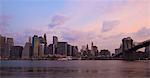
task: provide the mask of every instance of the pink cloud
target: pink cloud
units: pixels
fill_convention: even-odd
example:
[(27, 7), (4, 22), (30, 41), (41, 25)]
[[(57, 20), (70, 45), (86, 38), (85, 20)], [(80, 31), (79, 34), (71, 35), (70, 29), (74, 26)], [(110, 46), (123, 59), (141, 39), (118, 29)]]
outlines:
[(49, 25), (50, 29), (51, 28), (65, 24), (67, 21), (68, 19), (69, 21), (69, 18), (63, 15), (56, 15), (52, 17), (51, 22)]
[(12, 18), (10, 15), (0, 15), (0, 33), (4, 33), (3, 34), (7, 31), (9, 24), (9, 23)]

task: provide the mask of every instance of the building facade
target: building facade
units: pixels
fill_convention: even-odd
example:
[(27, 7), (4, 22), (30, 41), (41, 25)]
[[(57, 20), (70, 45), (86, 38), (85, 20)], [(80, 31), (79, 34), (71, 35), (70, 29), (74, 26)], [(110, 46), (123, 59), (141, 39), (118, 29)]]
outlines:
[(33, 51), (33, 56), (31, 57), (35, 58), (38, 58), (39, 56), (39, 37), (36, 35), (34, 35), (32, 39), (32, 43)]
[(72, 46), (69, 44), (67, 44), (67, 56), (71, 56), (72, 54)]
[(57, 54), (67, 56), (67, 42), (58, 42), (57, 49), (56, 55)]
[(53, 54), (57, 54), (58, 43), (58, 39), (57, 36), (53, 36)]
[(72, 48), (71, 53), (72, 51), (71, 56), (75, 57), (76, 55), (77, 57), (78, 51), (78, 47), (76, 46), (70, 46), (72, 47), (71, 50)]
[(29, 41), (27, 42), (26, 43), (23, 49), (22, 54), (22, 59), (29, 59), (30, 57), (30, 55), (32, 51), (31, 50), (32, 46), (31, 41), (31, 37), (29, 37)]
[(111, 54), (109, 50), (104, 49), (99, 52), (99, 57), (104, 58), (110, 58), (111, 56)]
[(3, 36), (0, 35), (0, 54), (1, 58), (9, 58), (10, 56), (10, 52), (13, 45), (14, 47), (14, 43), (13, 38), (7, 38)]
[(13, 46), (11, 51), (10, 54), (10, 58), (13, 59), (20, 59), (22, 57), (22, 53), (23, 47), (21, 46)]
[(49, 47), (48, 45), (47, 50), (45, 54), (48, 55), (53, 55), (53, 44), (49, 44)]

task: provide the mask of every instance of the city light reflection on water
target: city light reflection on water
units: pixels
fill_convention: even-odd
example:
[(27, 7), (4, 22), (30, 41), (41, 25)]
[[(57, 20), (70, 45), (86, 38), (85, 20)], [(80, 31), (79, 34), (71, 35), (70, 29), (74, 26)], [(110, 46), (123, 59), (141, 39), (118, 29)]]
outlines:
[(97, 60), (83, 61), (53, 61), (37, 60), (33, 61), (25, 60), (2, 60), (0, 63), (0, 74), (1, 78), (149, 78), (150, 76), (150, 67), (149, 63), (150, 61), (138, 61), (130, 62), (126, 61), (108, 60)]

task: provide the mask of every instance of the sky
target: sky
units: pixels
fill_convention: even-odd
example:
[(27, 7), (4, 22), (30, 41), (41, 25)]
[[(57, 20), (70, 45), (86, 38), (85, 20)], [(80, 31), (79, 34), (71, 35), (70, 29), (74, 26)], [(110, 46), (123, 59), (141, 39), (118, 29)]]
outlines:
[(45, 32), (47, 36), (47, 40), (49, 44), (52, 43), (52, 36), (58, 36), (60, 42), (61, 41), (66, 41), (71, 44), (79, 46), (80, 49), (82, 45), (90, 44), (88, 45), (90, 46), (92, 41), (97, 46), (99, 50), (103, 49), (107, 49), (114, 53), (114, 48), (119, 48), (122, 38), (130, 36), (132, 39), (133, 37), (134, 42), (140, 42), (145, 40), (150, 39), (150, 0), (0, 0), (0, 34), (4, 36), (10, 37), (14, 37), (15, 45), (23, 45), (28, 41), (28, 37), (30, 36), (37, 35), (42, 36)]

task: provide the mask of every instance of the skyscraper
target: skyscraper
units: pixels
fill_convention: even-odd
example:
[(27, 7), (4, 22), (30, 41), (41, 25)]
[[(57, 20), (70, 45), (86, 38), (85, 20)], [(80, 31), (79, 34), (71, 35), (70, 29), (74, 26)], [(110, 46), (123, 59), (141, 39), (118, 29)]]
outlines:
[(83, 53), (87, 56), (91, 56), (91, 50), (89, 48), (88, 44), (87, 44), (85, 53)]
[(47, 38), (45, 33), (44, 36), (44, 54), (48, 52), (46, 52), (47, 50)]
[(44, 39), (41, 35), (39, 38), (39, 57), (42, 58), (46, 52), (47, 46), (46, 38), (46, 34), (44, 34)]
[(95, 55), (94, 52), (93, 41), (91, 44), (91, 54), (94, 56)]
[(13, 38), (7, 38), (0, 35), (0, 52), (1, 58), (9, 58), (10, 54), (10, 53), (12, 46), (14, 46)]
[(63, 55), (65, 55), (66, 57), (67, 53), (67, 42), (58, 42), (57, 49), (57, 50), (56, 54)]
[(29, 36), (29, 43), (31, 43), (31, 36)]
[(98, 56), (98, 50), (97, 46), (94, 46), (92, 41), (91, 46), (91, 54), (94, 56)]
[(44, 45), (45, 44), (41, 43), (39, 45), (39, 56), (41, 59), (44, 55)]
[(45, 33), (44, 35), (44, 45), (46, 48), (47, 44), (47, 38)]
[(2, 58), (1, 53), (2, 55), (1, 50), (2, 45), (1, 38), (2, 37), (0, 33), (0, 58)]
[(110, 51), (105, 49), (104, 49), (99, 52), (99, 56), (102, 58), (109, 58), (111, 55)]
[(7, 38), (7, 42), (6, 42), (8, 46), (7, 53), (8, 56), (10, 56), (10, 52), (12, 48), (14, 45), (14, 43), (13, 38)]
[(67, 56), (71, 56), (72, 54), (72, 46), (69, 44), (67, 44)]
[(89, 50), (88, 44), (87, 43), (86, 50)]
[(32, 43), (33, 51), (33, 56), (34, 58), (38, 58), (39, 54), (39, 37), (36, 35), (34, 35), (32, 39)]
[(53, 55), (53, 44), (49, 44), (47, 48), (47, 50), (45, 54), (48, 55), (48, 54)]
[(13, 59), (20, 59), (22, 54), (23, 47), (21, 46), (13, 46), (11, 51), (10, 54), (10, 58)]
[(22, 54), (22, 58), (25, 59), (29, 59), (30, 58), (31, 50), (31, 45), (32, 47), (31, 41), (31, 37), (29, 37), (29, 41), (27, 42), (26, 43), (23, 49)]
[(56, 54), (58, 45), (58, 40), (57, 36), (53, 36), (53, 54)]
[(1, 58), (6, 58), (7, 54), (6, 53), (6, 47), (5, 49), (6, 45), (6, 37), (1, 36), (0, 39), (0, 44), (1, 54)]
[(93, 41), (91, 44), (91, 51), (93, 48)]
[(13, 38), (7, 38), (7, 42), (9, 46), (14, 46)]
[(98, 56), (98, 50), (97, 46), (93, 46), (93, 50), (92, 48), (93, 54), (94, 56)]
[(44, 45), (44, 39), (41, 35), (39, 38), (39, 43), (43, 43)]
[[(71, 55), (72, 56), (77, 56), (78, 52), (78, 47), (76, 46), (71, 46), (72, 51), (70, 52), (72, 52)], [(89, 51), (89, 50), (88, 49), (88, 51)]]

